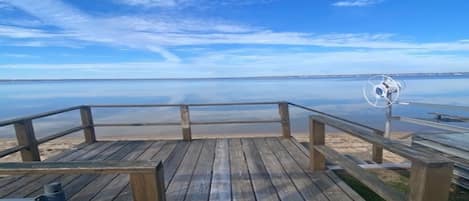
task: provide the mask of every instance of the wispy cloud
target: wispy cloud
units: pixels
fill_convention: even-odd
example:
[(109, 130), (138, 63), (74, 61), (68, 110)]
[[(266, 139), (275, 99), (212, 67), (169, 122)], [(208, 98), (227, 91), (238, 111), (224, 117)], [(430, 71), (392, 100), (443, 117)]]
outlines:
[[(25, 39), (35, 39), (31, 41), (15, 41), (10, 44), (19, 45), (24, 44), (28, 46), (42, 44), (52, 44), (51, 39), (62, 41), (56, 45), (64, 44), (68, 40), (72, 44), (77, 40), (99, 43), (128, 48), (143, 49), (155, 52), (172, 62), (181, 62), (180, 58), (168, 49), (178, 46), (226, 44), (288, 45), (301, 46), (316, 46), (330, 48), (356, 48), (379, 49), (395, 49), (429, 51), (469, 51), (469, 44), (465, 41), (451, 41), (432, 43), (420, 43), (396, 40), (396, 35), (385, 33), (373, 34), (369, 33), (353, 34), (342, 33), (334, 34), (316, 34), (297, 32), (278, 32), (263, 28), (219, 20), (212, 20), (181, 17), (177, 15), (157, 15), (115, 16), (101, 17), (90, 15), (59, 1), (49, 0), (36, 1), (30, 0), (18, 0), (9, 2), (15, 7), (28, 13), (47, 25), (57, 27), (60, 31), (53, 32), (37, 28), (26, 28), (15, 26), (0, 26), (0, 36)], [(337, 5), (353, 5), (357, 6), (380, 2), (379, 0), (374, 1), (358, 0), (336, 2)], [(162, 3), (170, 0), (162, 0), (157, 2)], [(173, 1), (180, 4), (186, 1)]]
[(361, 7), (368, 6), (380, 3), (384, 1), (385, 0), (346, 0), (342, 1), (339, 1), (332, 4), (333, 6), (342, 7)]
[(7, 53), (5, 54), (0, 54), (0, 56), (6, 57), (19, 58), (39, 58), (39, 56), (27, 54), (17, 54)]
[(117, 2), (133, 6), (140, 6), (150, 8), (156, 7), (171, 8), (181, 8), (192, 7), (205, 8), (217, 5), (225, 6), (228, 5), (247, 5), (256, 4), (269, 3), (275, 0), (116, 0)]

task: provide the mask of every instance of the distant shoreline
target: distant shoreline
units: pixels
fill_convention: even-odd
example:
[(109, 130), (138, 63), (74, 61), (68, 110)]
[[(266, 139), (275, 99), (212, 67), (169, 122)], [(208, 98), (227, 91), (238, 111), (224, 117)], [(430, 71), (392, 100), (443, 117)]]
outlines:
[[(73, 79), (0, 79), (0, 82), (17, 82), (40, 81), (154, 81), (168, 81), (175, 80), (173, 81), (192, 80), (251, 80), (255, 79), (259, 80), (278, 79), (316, 79), (339, 78), (365, 78), (376, 75), (383, 75), (381, 74), (343, 74), (339, 75), (338, 74), (334, 75), (302, 75), (280, 76), (258, 76), (236, 77), (205, 77), (171, 78), (105, 78), (83, 79), (79, 78)], [(441, 77), (450, 77), (454, 78), (463, 77), (469, 77), (469, 72), (448, 72), (444, 73), (406, 73), (384, 74), (390, 76), (404, 78), (426, 78), (430, 77), (434, 78)]]

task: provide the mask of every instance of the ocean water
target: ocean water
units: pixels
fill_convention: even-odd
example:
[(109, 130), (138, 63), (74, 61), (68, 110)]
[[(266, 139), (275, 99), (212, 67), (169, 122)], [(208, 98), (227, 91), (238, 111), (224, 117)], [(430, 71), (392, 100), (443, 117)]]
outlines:
[[(368, 80), (363, 78), (335, 78), (313, 79), (274, 78), (270, 79), (215, 79), (193, 80), (113, 80), (91, 81), (32, 81), (0, 82), (0, 121), (76, 105), (91, 104), (160, 104), (238, 102), (277, 101), (289, 101), (382, 129), (384, 125), (384, 109), (371, 107), (363, 98), (362, 87)], [(396, 78), (406, 85), (400, 96), (400, 101), (408, 101), (458, 105), (469, 105), (469, 77), (414, 77)], [(254, 120), (265, 120), (278, 119), (278, 107), (275, 105), (248, 106), (190, 107), (191, 121)], [(175, 122), (179, 121), (179, 108), (100, 108), (92, 110), (95, 123)], [(194, 135), (254, 134), (259, 133), (280, 134), (279, 124), (263, 124), (261, 125), (236, 125), (192, 126)], [(79, 112), (74, 111), (33, 121), (37, 136), (45, 136), (80, 124)], [(180, 136), (180, 127), (156, 126), (154, 127), (133, 127), (101, 128), (97, 130), (98, 135), (151, 135)], [(428, 112), (439, 112), (464, 116), (469, 116), (462, 111), (448, 111), (440, 109), (396, 105), (393, 110), (394, 114), (422, 118), (434, 118)], [(307, 131), (307, 117), (313, 113), (290, 107), (292, 129), (294, 133), (303, 133)], [(420, 131), (428, 129), (401, 123), (394, 123), (393, 131)], [(0, 127), (0, 137), (14, 137), (12, 126)], [(452, 123), (457, 125), (466, 126), (460, 123)]]

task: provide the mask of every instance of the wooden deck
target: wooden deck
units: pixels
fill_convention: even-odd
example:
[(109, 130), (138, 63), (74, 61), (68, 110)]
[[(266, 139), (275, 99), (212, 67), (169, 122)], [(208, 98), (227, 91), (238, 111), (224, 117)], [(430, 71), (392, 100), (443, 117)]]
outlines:
[[(308, 151), (293, 138), (274, 138), (199, 139), (190, 141), (175, 140), (169, 141), (101, 141), (87, 145), (83, 144), (75, 148), (48, 159), (50, 161), (123, 160), (163, 160), (165, 175), (166, 195), (168, 201), (199, 200), (281, 200), (286, 201), (319, 200), (324, 201), (331, 200), (364, 200), (331, 171), (316, 172), (312, 173), (309, 169)], [(127, 201), (132, 200), (132, 195), (128, 175), (114, 174), (103, 175), (93, 174), (69, 175), (50, 174), (46, 175), (11, 176), (0, 179), (0, 198), (9, 198), (33, 197), (42, 193), (42, 186), (53, 181), (60, 181), (64, 187), (67, 198), (72, 201), (102, 200)]]

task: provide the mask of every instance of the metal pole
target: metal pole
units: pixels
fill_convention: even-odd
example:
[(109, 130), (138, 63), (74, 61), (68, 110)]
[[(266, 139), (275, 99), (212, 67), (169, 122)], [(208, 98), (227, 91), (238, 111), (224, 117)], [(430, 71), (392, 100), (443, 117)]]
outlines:
[(385, 128), (384, 132), (385, 130), (384, 137), (387, 138), (391, 138), (391, 128), (392, 110), (392, 103), (390, 101), (392, 97), (392, 93), (388, 93), (387, 95), (388, 103), (387, 102), (388, 106), (386, 109), (385, 116), (386, 114)]

